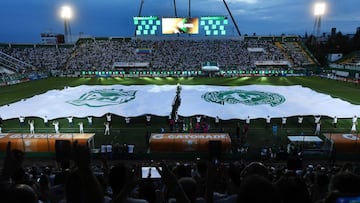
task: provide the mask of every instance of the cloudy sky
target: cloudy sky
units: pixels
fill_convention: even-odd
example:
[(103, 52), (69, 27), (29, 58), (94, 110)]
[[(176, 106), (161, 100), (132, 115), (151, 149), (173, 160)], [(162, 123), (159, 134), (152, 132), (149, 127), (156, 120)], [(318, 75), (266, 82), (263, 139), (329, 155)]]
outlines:
[[(64, 5), (70, 5), (74, 11), (74, 15), (70, 23), (72, 34), (77, 35), (81, 33), (92, 36), (133, 36), (134, 32), (133, 17), (138, 15), (141, 0), (0, 0), (0, 42), (35, 43), (40, 42), (40, 32), (64, 33), (63, 21), (60, 17), (60, 8)], [(313, 5), (317, 0), (226, 0), (229, 7), (242, 34), (250, 34), (255, 33), (259, 35), (297, 34), (302, 35), (306, 32), (313, 33), (315, 19), (313, 15)], [(360, 0), (322, 0), (327, 2), (327, 10), (322, 19), (321, 32), (328, 32), (333, 27), (344, 33), (355, 33), (356, 27), (360, 27)], [(222, 0), (191, 0), (191, 17), (218, 15), (222, 15), (230, 17)], [(174, 17), (174, 11), (173, 0), (144, 0), (141, 16), (159, 16)], [(187, 17), (189, 12), (188, 7), (189, 0), (176, 0), (177, 13), (179, 17)], [(227, 36), (236, 35), (233, 23), (229, 20)]]

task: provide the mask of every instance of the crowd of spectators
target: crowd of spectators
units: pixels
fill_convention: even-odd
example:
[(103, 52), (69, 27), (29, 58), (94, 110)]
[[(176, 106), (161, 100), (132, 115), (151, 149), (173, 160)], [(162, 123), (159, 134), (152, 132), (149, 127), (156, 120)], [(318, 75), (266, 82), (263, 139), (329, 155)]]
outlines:
[(294, 42), (284, 42), (286, 43), (282, 43), (282, 45), (292, 61), (296, 67), (300, 67), (308, 65), (312, 65), (314, 64), (308, 56), (304, 51), (303, 49), (298, 43)]
[[(109, 202), (220, 202), (259, 203), (267, 202), (288, 203), (335, 202), (334, 198), (348, 198), (360, 194), (360, 168), (358, 163), (346, 163), (332, 164), (321, 162), (304, 163), (297, 159), (292, 159), (291, 154), (286, 162), (246, 162), (242, 160), (222, 161), (218, 159), (189, 161), (176, 161), (171, 159), (157, 163), (153, 161), (123, 161), (115, 162), (107, 159), (93, 160), (87, 147), (74, 143), (71, 162), (63, 160), (59, 166), (48, 164), (42, 165), (34, 164), (24, 167), (24, 153), (18, 150), (11, 150), (11, 143), (9, 143), (1, 172), (0, 196), (1, 202), (8, 203), (67, 202), (92, 202), (96, 203)], [(159, 173), (160, 177), (155, 175)]]
[[(275, 60), (286, 60), (285, 55), (272, 41), (264, 40), (253, 40), (219, 39), (212, 40), (204, 39), (188, 39), (184, 38), (178, 39), (132, 39), (128, 38), (124, 39), (97, 39), (81, 39), (76, 45), (68, 47), (58, 46), (45, 46), (21, 47), (1, 46), (0, 51), (19, 60), (32, 65), (38, 70), (61, 70), (61, 72), (70, 74), (76, 71), (84, 70), (87, 71), (91, 70), (104, 71), (112, 70), (114, 62), (120, 62), (131, 63), (138, 62), (140, 63), (145, 62), (150, 64), (146, 71), (167, 71), (200, 70), (203, 62), (216, 62), (222, 69), (243, 70), (256, 69), (254, 61)], [(249, 52), (247, 48), (262, 48), (265, 52), (253, 53)], [(136, 52), (145, 48), (148, 51), (144, 53)]]

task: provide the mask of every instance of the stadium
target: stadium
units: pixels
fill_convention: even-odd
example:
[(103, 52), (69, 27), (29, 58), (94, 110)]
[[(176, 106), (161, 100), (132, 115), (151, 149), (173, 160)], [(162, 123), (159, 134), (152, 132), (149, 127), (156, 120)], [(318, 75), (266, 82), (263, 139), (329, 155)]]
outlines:
[[(72, 39), (68, 9), (64, 11), (64, 34), (41, 34), (41, 43), (30, 44), (0, 42), (0, 150), (2, 178), (23, 183), (12, 170), (18, 170), (22, 178), (29, 174), (27, 182), (36, 181), (39, 186), (42, 178), (50, 182), (50, 175), (65, 174), (67, 168), (71, 168), (74, 179), (68, 179), (63, 185), (75, 191), (69, 184), (76, 184), (87, 197), (74, 196), (78, 202), (103, 202), (105, 197), (113, 198), (107, 202), (131, 202), (130, 198), (142, 199), (148, 202), (156, 202), (144, 190), (154, 191), (161, 185), (169, 190), (163, 201), (193, 202), (192, 197), (208, 202), (263, 202), (262, 198), (249, 200), (243, 191), (230, 193), (226, 185), (230, 179), (239, 181), (245, 173), (256, 175), (257, 184), (270, 184), (280, 190), (279, 197), (264, 194), (275, 202), (295, 202), (284, 195), (287, 182), (280, 182), (285, 177), (300, 178), (308, 191), (311, 185), (320, 188), (314, 179), (325, 181), (322, 189), (330, 185), (329, 180), (338, 174), (351, 176), (354, 181), (348, 185), (360, 183), (358, 162), (360, 155), (358, 120), (360, 113), (360, 29), (350, 37), (332, 31), (328, 36), (319, 34), (323, 12), (317, 13), (313, 36), (288, 35), (242, 35), (225, 0), (223, 1), (228, 13), (224, 15), (190, 17), (190, 0), (188, 17), (178, 17), (174, 0), (175, 15), (171, 17), (145, 16), (140, 14), (145, 1), (140, 2), (139, 15), (132, 18), (135, 31), (134, 36), (112, 37), (80, 36), (76, 40)], [(311, 191), (303, 193), (298, 202), (339, 201), (359, 198), (360, 192), (355, 189), (344, 190), (327, 192)], [(94, 192), (90, 192), (109, 176), (115, 173), (114, 180), (122, 179), (129, 187)], [(61, 197), (41, 191), (35, 196), (43, 202), (58, 202), (72, 192), (57, 193)], [(87, 181), (79, 181), (74, 171), (86, 174)], [(228, 36), (229, 23), (236, 28), (236, 36)], [(194, 187), (197, 194), (190, 194), (187, 188)], [(186, 182), (189, 177), (203, 183)], [(119, 171), (110, 173), (110, 164)], [(1, 192), (14, 190), (1, 186)], [(142, 178), (138, 177), (133, 172), (139, 173), (141, 167)], [(135, 183), (129, 176), (142, 180)], [(112, 186), (110, 178), (103, 183)], [(5, 201), (14, 202), (8, 194)], [(204, 165), (208, 173), (201, 174)], [(132, 190), (135, 185), (140, 191)], [(242, 182), (235, 186), (241, 188)], [(24, 163), (30, 166), (19, 166)]]

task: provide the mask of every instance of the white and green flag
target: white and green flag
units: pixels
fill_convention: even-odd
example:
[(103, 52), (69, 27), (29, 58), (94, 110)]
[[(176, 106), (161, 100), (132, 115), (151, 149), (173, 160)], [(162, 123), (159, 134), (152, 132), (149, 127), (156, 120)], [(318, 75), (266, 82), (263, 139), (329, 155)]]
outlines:
[(332, 117), (336, 116), (340, 118), (349, 118), (355, 115), (360, 115), (360, 105), (354, 105), (340, 99), (333, 98), (329, 95), (323, 94), (301, 86), (283, 86), (261, 85), (235, 86), (216, 86), (201, 85), (197, 86), (183, 86), (181, 95), (182, 101), (179, 111), (179, 115), (188, 116), (198, 114), (206, 115), (212, 117), (218, 116), (222, 119), (245, 119), (248, 115), (252, 118), (265, 118), (269, 115), (271, 117), (286, 117), (300, 115), (324, 115)]
[[(252, 118), (264, 118), (268, 116), (276, 117), (303, 115), (321, 115), (342, 118), (349, 118), (355, 115), (360, 116), (360, 105), (354, 105), (350, 103), (312, 90), (301, 86), (282, 86), (260, 85), (236, 86), (183, 85), (181, 93), (181, 104), (177, 114), (182, 116), (205, 115), (212, 117), (218, 116), (222, 119), (245, 119), (248, 115)], [(89, 115), (96, 116), (102, 116), (109, 112), (118, 115), (132, 117), (148, 114), (163, 116), (168, 116), (171, 111), (173, 100), (176, 93), (176, 85), (138, 85), (126, 86), (122, 85), (94, 86), (81, 85), (83, 86), (71, 87), (61, 90), (52, 90), (40, 95), (11, 104), (0, 107), (0, 116), (4, 119), (18, 118), (20, 115), (28, 117), (32, 116), (41, 117), (47, 116), (50, 119), (70, 116), (79, 117), (84, 117)]]

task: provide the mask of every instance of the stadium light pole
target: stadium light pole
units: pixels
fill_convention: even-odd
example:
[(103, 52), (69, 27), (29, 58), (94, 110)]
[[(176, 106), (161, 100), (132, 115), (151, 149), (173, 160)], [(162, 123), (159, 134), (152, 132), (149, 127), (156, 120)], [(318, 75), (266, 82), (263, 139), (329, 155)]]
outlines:
[(320, 35), (321, 21), (322, 17), (325, 13), (326, 9), (326, 3), (324, 2), (316, 2), (314, 5), (314, 14), (315, 18), (314, 31), (315, 33), (313, 34), (317, 37), (321, 36)]
[(64, 31), (65, 39), (65, 43), (67, 43), (71, 42), (71, 31), (69, 22), (72, 17), (72, 11), (71, 7), (67, 6), (63, 6), (62, 8), (61, 6), (61, 18), (65, 19), (64, 20)]

